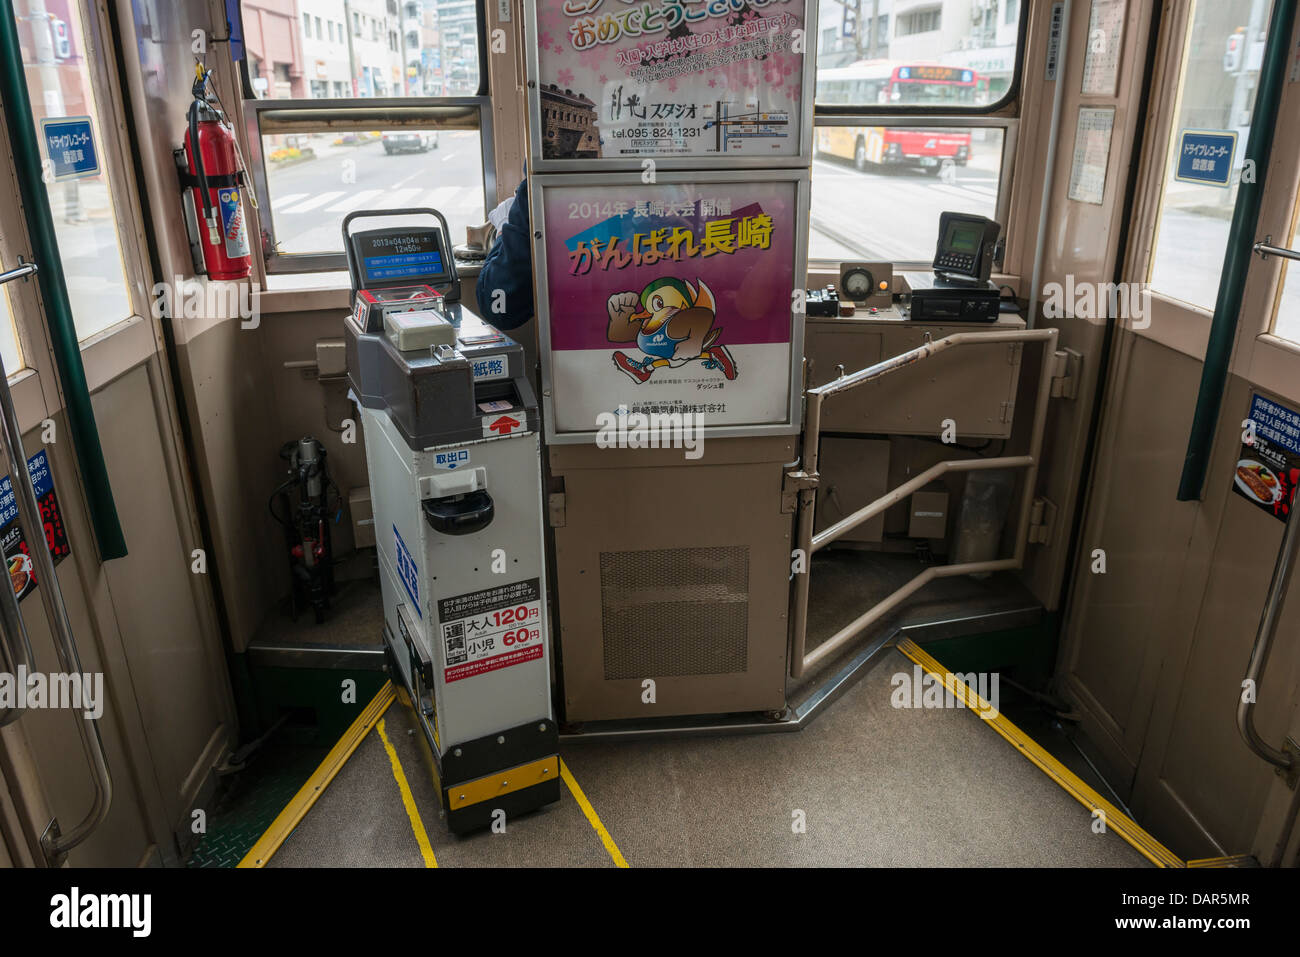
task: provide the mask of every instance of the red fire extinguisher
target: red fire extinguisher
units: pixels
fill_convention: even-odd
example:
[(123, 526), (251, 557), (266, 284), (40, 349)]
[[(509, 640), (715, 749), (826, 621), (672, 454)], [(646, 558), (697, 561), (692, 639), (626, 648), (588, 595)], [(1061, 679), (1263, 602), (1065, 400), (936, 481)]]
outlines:
[(242, 199), (245, 186), (245, 176), (233, 131), (207, 93), (208, 72), (199, 64), (193, 88), (194, 99), (188, 111), (188, 124), (182, 150), (178, 151), (177, 163), (192, 218), (189, 222), (191, 245), (201, 252), (202, 264), (210, 279), (220, 281), (239, 280), (251, 272), (251, 255)]

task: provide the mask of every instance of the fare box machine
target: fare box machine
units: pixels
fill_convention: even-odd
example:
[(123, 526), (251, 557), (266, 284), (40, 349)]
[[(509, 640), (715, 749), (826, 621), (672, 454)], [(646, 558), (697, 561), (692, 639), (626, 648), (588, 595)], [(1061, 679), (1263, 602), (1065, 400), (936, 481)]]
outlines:
[[(463, 833), (491, 825), (498, 809), (510, 817), (559, 799), (558, 736), (551, 706), (538, 405), (525, 373), (522, 347), (463, 308), (445, 219), (431, 208), (351, 212), (342, 224), (355, 305), (345, 322), (348, 377), (362, 416), (381, 576), (386, 647), (433, 751), (443, 807), (451, 832)], [(438, 224), (350, 231), (357, 219), (419, 216)]]

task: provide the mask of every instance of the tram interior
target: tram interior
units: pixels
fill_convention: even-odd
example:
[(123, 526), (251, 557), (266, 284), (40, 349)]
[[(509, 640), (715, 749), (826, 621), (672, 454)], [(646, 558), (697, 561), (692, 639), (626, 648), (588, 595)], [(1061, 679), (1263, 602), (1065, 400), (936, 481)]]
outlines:
[[(1300, 218), (1300, 137), (1295, 0), (691, 0), (630, 6), (613, 0), (4, 0), (0, 219), (6, 472), (24, 454), (32, 481), (0, 487), (0, 532), (16, 595), (2, 606), (4, 671), (84, 676), (78, 708), (0, 696), (0, 867), (719, 866), (1295, 867), (1300, 861), (1300, 596), (1287, 594), (1300, 466), (1300, 278), (1289, 268)], [(658, 422), (679, 431), (652, 446), (635, 432)], [(30, 547), (38, 514), (51, 556)]]

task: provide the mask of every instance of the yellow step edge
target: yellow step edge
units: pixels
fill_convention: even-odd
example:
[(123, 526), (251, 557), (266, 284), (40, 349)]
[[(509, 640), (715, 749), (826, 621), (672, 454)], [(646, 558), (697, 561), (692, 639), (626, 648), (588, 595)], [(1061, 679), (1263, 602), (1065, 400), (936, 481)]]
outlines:
[[(1029, 736), (999, 712), (993, 717), (983, 719), (1030, 761), (1069, 794), (1090, 810), (1103, 812), (1106, 825), (1156, 866), (1166, 868), (1186, 868), (1188, 864), (1158, 841), (1058, 761)], [(944, 687), (971, 709), (985, 714), (992, 710), (991, 706), (966, 684), (956, 679), (949, 670), (909, 639), (905, 639), (895, 646), (901, 653), (939, 680)]]
[(451, 786), (446, 789), (448, 810), (453, 811), (536, 785), (559, 779), (558, 756), (552, 755), (545, 758)]
[(396, 698), (393, 683), (388, 681), (353, 722), (331, 749), (324, 759), (237, 866), (241, 868), (257, 868), (264, 867), (336, 776), (367, 734)]

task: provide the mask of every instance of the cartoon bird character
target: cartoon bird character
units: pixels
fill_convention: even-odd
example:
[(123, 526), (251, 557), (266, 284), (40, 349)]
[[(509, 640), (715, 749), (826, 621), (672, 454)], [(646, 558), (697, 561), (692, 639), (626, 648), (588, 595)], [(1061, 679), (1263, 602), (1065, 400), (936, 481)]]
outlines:
[(641, 293), (627, 292), (612, 294), (607, 303), (609, 322), (607, 337), (610, 342), (634, 342), (647, 357), (642, 360), (633, 359), (620, 350), (612, 354), (616, 366), (638, 383), (647, 382), (655, 369), (664, 366), (675, 368), (697, 359), (702, 360), (705, 368), (721, 371), (727, 380), (737, 379), (737, 367), (728, 349), (717, 343), (722, 330), (714, 327), (716, 304), (714, 297), (702, 280), (697, 280), (698, 290), (686, 281), (672, 277), (663, 277), (650, 282)]

